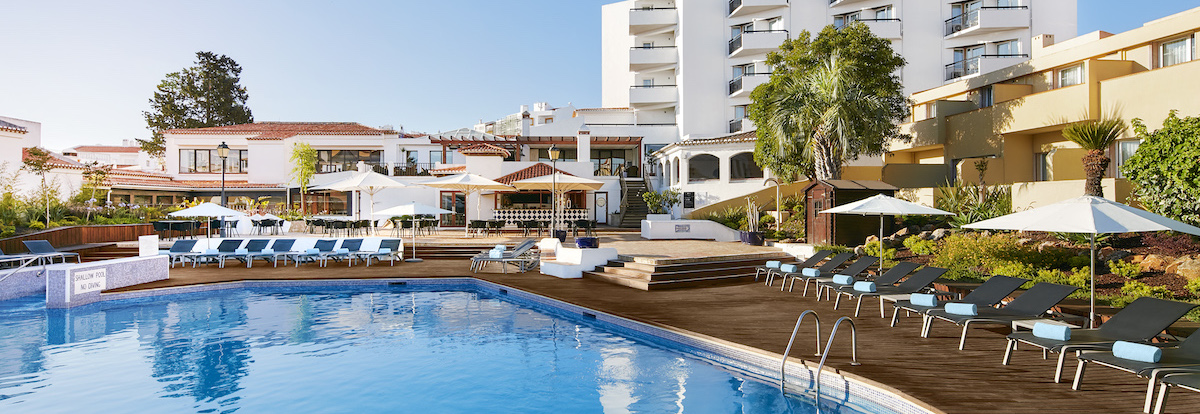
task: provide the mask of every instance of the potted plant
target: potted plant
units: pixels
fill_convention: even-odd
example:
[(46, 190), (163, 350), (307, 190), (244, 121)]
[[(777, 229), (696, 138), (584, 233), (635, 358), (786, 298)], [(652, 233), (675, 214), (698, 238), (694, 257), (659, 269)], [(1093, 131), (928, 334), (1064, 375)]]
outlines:
[(751, 198), (747, 197), (746, 222), (746, 231), (741, 231), (739, 235), (742, 242), (749, 245), (760, 246), (764, 244), (763, 233), (759, 231), (759, 226), (760, 208)]
[(678, 205), (681, 201), (681, 195), (678, 191), (671, 189), (655, 192), (646, 192), (642, 194), (643, 201), (646, 203), (649, 213), (646, 218), (648, 220), (672, 220), (671, 212), (674, 206)]

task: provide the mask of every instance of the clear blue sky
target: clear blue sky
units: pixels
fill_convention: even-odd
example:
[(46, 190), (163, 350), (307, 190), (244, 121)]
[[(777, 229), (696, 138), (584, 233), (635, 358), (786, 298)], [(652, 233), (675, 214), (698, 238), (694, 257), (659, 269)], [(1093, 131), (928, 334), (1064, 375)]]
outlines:
[[(242, 84), (248, 88), (256, 121), (352, 121), (374, 126), (389, 124), (427, 132), (454, 129), (516, 112), (520, 105), (546, 100), (553, 105), (600, 106), (600, 6), (612, 0), (569, 0), (311, 1), (12, 1), (3, 4), (4, 23), (0, 27), (0, 115), (43, 122), (43, 145), (54, 150), (82, 144), (118, 144), (121, 139), (148, 137), (141, 114), (162, 76), (191, 65), (196, 51), (205, 50), (228, 55), (243, 65)], [(1137, 27), (1147, 21), (1199, 6), (1200, 0), (1079, 0), (1079, 33), (1101, 30), (1117, 33)]]

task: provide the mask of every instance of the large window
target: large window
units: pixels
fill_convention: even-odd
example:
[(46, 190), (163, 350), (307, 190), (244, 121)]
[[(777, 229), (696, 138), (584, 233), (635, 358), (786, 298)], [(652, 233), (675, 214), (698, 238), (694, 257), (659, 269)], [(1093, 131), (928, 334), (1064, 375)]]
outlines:
[(1034, 160), (1034, 181), (1049, 181), (1052, 175), (1051, 170), (1052, 165), (1051, 160), (1051, 153), (1046, 152), (1044, 153), (1034, 153)]
[[(222, 162), (216, 149), (180, 149), (179, 173), (220, 173)], [(248, 159), (248, 151), (231, 149), (225, 163), (225, 173), (247, 173)]]
[(754, 179), (763, 178), (763, 171), (754, 161), (753, 153), (747, 152), (734, 155), (730, 160), (730, 178), (735, 180), (740, 179)]
[(378, 150), (317, 150), (317, 172), (322, 173), (326, 173), (356, 170), (357, 163), (361, 161), (369, 165), (374, 166), (381, 164), (383, 151)]
[[(443, 151), (439, 150), (430, 151), (430, 163), (443, 163)], [(454, 164), (455, 162), (454, 157), (455, 153), (453, 151), (449, 151), (445, 153), (445, 159), (444, 163), (449, 164)]]
[(715, 156), (707, 154), (702, 154), (691, 157), (688, 161), (689, 181), (715, 180), (720, 179), (719, 159)]
[[(577, 153), (577, 149), (573, 148), (568, 149), (560, 149), (561, 152), (560, 157), (557, 161), (576, 161), (578, 158)], [(536, 157), (539, 162), (552, 162), (549, 155), (549, 148), (536, 149)]]
[(1162, 43), (1159, 48), (1159, 67), (1165, 67), (1186, 62), (1192, 60), (1194, 52), (1193, 47), (1193, 39), (1190, 35), (1189, 37), (1182, 38)]
[(591, 149), (591, 159), (594, 169), (594, 174), (600, 176), (612, 176), (619, 175), (624, 171), (630, 174), (626, 176), (636, 177), (641, 174), (637, 170), (637, 149)]
[(1010, 40), (1006, 41), (996, 42), (996, 55), (1009, 56), (1020, 55), (1020, 44), (1018, 40)]
[(1121, 140), (1116, 142), (1116, 178), (1126, 178), (1122, 172), (1120, 167), (1130, 158), (1135, 154), (1137, 149), (1141, 143), (1141, 139), (1135, 139), (1131, 140)]
[(1066, 87), (1081, 84), (1084, 82), (1083, 65), (1077, 65), (1059, 70), (1058, 75), (1058, 81), (1059, 87)]

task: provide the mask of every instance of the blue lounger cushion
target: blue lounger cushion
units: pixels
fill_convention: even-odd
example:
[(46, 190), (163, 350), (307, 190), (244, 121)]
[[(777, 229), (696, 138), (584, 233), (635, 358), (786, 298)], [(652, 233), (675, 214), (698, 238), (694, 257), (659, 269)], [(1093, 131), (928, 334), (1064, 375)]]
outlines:
[(778, 269), (781, 267), (782, 263), (781, 261), (768, 261), (764, 264), (766, 268), (774, 269)]
[(1034, 336), (1041, 338), (1063, 341), (1069, 341), (1071, 336), (1071, 330), (1069, 326), (1051, 324), (1039, 322), (1034, 324), (1033, 330), (1032, 332)]
[(910, 302), (915, 305), (919, 306), (930, 307), (937, 307), (938, 305), (937, 296), (933, 294), (922, 294), (919, 293), (915, 294), (910, 294)]
[(864, 281), (860, 281), (853, 284), (853, 290), (861, 292), (876, 292), (877, 290), (876, 284), (874, 282)]
[(502, 244), (499, 244), (494, 246), (493, 250), (505, 251), (506, 250), (506, 246)]
[(1154, 346), (1123, 341), (1116, 341), (1112, 347), (1113, 355), (1119, 358), (1149, 363), (1156, 363), (1160, 361), (1162, 354), (1162, 349)]
[(237, 250), (236, 248), (234, 253), (237, 255), (246, 255), (248, 254), (248, 250), (243, 248), (238, 248)]
[(306, 249), (305, 254), (308, 255), (316, 255), (320, 253), (320, 250), (315, 248), (309, 248), (311, 249)]
[(349, 253), (349, 249), (347, 248), (340, 248), (335, 252), (338, 254), (347, 254)]
[(976, 304), (968, 303), (947, 303), (944, 308), (947, 313), (958, 315), (974, 316), (978, 315), (977, 306)]
[(849, 285), (854, 284), (855, 280), (852, 276), (846, 275), (835, 275), (832, 280), (832, 282), (841, 285)]
[(260, 251), (260, 254), (267, 255), (272, 255), (275, 253), (273, 249), (269, 248), (267, 248)]
[(799, 270), (797, 265), (793, 264), (785, 264), (780, 266), (780, 271), (787, 273), (794, 273), (798, 271)]
[(818, 269), (812, 268), (806, 268), (802, 270), (802, 275), (806, 277), (818, 277), (820, 276), (820, 272)]
[(219, 254), (219, 251), (216, 249), (206, 249), (204, 253), (204, 254), (208, 255)]
[(489, 251), (489, 258), (503, 258), (503, 252), (498, 250), (493, 250)]

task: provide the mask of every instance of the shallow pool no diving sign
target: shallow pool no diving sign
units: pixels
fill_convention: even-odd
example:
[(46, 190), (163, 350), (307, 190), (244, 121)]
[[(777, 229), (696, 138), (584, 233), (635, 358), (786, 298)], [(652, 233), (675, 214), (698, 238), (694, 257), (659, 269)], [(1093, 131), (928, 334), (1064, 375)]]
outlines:
[(74, 289), (74, 295), (92, 292), (101, 291), (106, 288), (106, 268), (98, 268), (100, 269), (77, 270), (72, 273), (72, 280)]

